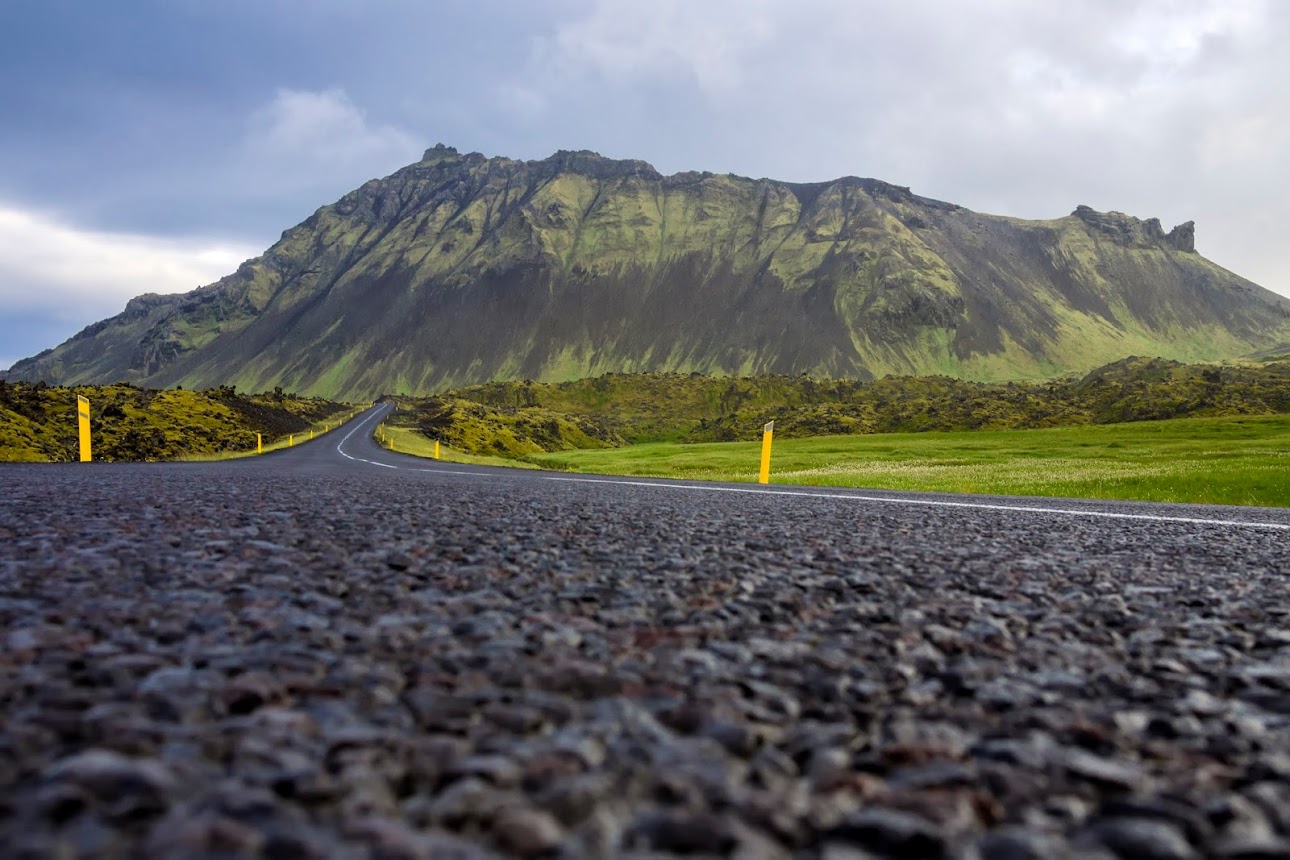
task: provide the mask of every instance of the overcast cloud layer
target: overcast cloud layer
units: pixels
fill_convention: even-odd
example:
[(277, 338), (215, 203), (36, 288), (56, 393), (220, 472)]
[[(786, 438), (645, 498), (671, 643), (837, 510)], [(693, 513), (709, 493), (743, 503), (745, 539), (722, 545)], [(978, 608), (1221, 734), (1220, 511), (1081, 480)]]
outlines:
[(369, 178), (389, 174), (437, 142), (494, 155), (539, 159), (560, 148), (593, 149), (609, 156), (643, 158), (665, 172), (700, 169), (809, 182), (850, 174), (877, 177), (983, 211), (1027, 217), (1064, 216), (1080, 203), (1174, 223), (1195, 219), (1200, 252), (1246, 277), (1290, 296), (1290, 254), (1281, 238), (1290, 217), (1290, 51), (1290, 4), (1267, 0), (1094, 0), (1069, 5), (1016, 0), (859, 2), (855, 0), (440, 0), (276, 0), (125, 0), (109, 3), (44, 0), (0, 5), (0, 333), (0, 367), (57, 343), (143, 292), (178, 292), (214, 280), (272, 243), (280, 232)]

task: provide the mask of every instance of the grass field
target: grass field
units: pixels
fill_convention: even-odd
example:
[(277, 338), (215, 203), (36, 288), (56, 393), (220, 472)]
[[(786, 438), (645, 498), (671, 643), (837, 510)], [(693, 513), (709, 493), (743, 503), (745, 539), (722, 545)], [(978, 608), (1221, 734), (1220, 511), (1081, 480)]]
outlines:
[[(1188, 419), (1048, 429), (836, 436), (777, 440), (773, 452), (771, 483), (929, 491), (1272, 506), (1290, 506), (1290, 415)], [(524, 459), (545, 468), (583, 472), (703, 480), (756, 481), (760, 442), (689, 444), (644, 444), (615, 449), (569, 451), (528, 456)]]

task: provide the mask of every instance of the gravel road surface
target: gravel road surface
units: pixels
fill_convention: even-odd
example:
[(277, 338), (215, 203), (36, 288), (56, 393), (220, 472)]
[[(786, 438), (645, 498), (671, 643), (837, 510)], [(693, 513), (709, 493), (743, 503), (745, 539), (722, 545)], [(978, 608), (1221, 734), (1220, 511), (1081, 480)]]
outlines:
[(368, 437), (379, 408), (311, 444), (249, 460), (208, 464), (0, 466), (0, 857), (544, 857), (1255, 858), (1290, 857), (1290, 511), (895, 494), (597, 479), (435, 464), (378, 450)]

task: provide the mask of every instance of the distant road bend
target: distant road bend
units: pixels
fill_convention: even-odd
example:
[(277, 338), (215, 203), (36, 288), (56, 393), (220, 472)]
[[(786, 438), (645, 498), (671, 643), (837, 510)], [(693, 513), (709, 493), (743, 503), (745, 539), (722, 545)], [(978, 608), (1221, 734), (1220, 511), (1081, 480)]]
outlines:
[(857, 849), (878, 857), (1290, 857), (1290, 593), (1285, 582), (1290, 511), (713, 484), (544, 473), (437, 463), (381, 450), (370, 433), (389, 406), (378, 406), (315, 442), (255, 458), (211, 464), (0, 466), (0, 855), (305, 856), (604, 856), (686, 854), (821, 858)]

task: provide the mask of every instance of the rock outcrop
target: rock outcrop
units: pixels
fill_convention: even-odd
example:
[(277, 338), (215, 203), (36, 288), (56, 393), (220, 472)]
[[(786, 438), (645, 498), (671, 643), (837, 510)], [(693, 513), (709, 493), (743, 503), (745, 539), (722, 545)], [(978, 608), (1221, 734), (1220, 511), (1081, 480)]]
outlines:
[(1072, 214), (1092, 227), (1122, 243), (1134, 247), (1145, 248), (1155, 246), (1165, 246), (1186, 252), (1194, 252), (1195, 226), (1193, 220), (1174, 227), (1167, 235), (1163, 230), (1160, 220), (1156, 218), (1141, 219), (1118, 212), (1099, 212), (1086, 205), (1078, 205)]

